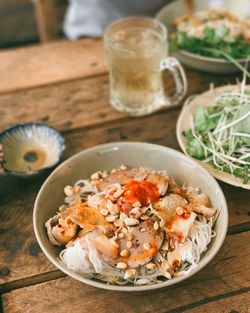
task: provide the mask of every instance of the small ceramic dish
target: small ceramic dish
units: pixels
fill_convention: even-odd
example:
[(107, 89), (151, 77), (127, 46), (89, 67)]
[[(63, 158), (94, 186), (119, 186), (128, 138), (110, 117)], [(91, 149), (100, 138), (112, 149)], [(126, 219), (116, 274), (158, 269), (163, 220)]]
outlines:
[(176, 134), (178, 142), (183, 152), (190, 158), (202, 166), (212, 174), (216, 178), (224, 182), (234, 186), (239, 187), (246, 189), (250, 189), (250, 183), (246, 184), (243, 184), (241, 179), (234, 176), (221, 170), (216, 169), (211, 165), (198, 160), (189, 156), (186, 151), (187, 145), (187, 141), (182, 132), (189, 130), (191, 128), (193, 117), (198, 106), (202, 106), (207, 107), (212, 103), (214, 98), (223, 92), (228, 92), (236, 90), (239, 90), (239, 86), (235, 85), (229, 85), (227, 86), (222, 86), (195, 96), (192, 96), (192, 98), (188, 99), (183, 107), (178, 119), (176, 127)]
[[(139, 142), (116, 142), (97, 146), (83, 151), (68, 159), (55, 169), (42, 186), (36, 199), (33, 214), (33, 223), (36, 237), (41, 248), (50, 261), (61, 270), (70, 276), (84, 283), (97, 287), (110, 290), (123, 291), (133, 291), (154, 290), (176, 284), (192, 276), (210, 262), (217, 253), (222, 245), (226, 235), (228, 224), (228, 212), (227, 205), (222, 190), (216, 181), (206, 170), (183, 154), (175, 150), (158, 145)], [(89, 278), (89, 276), (81, 274), (67, 268), (58, 257), (62, 248), (58, 247), (52, 245), (48, 238), (45, 226), (45, 222), (56, 213), (65, 196), (63, 190), (66, 185), (73, 185), (77, 180), (89, 177), (94, 172), (106, 170), (110, 170), (122, 164), (138, 168), (142, 166), (157, 170), (166, 170), (168, 174), (174, 178), (177, 183), (200, 187), (203, 192), (208, 195), (213, 206), (219, 209), (220, 213), (215, 223), (214, 228), (216, 235), (209, 244), (208, 248), (195, 268), (186, 275), (180, 276), (157, 284), (147, 285), (116, 285), (108, 284), (103, 281)]]
[[(233, 64), (229, 61), (224, 59), (208, 57), (182, 50), (180, 50), (173, 53), (175, 57), (179, 60), (184, 64), (195, 69), (202, 71), (214, 73), (230, 73), (239, 72), (239, 69)], [(208, 8), (213, 8), (224, 9), (229, 11), (238, 16), (250, 16), (250, 6), (248, 0), (240, 0), (236, 1), (222, 0), (212, 1), (214, 0), (193, 0), (192, 5), (194, 11), (201, 11)], [(173, 22), (176, 18), (181, 16), (187, 13), (189, 9), (187, 5), (188, 1), (178, 0), (168, 4), (161, 9), (156, 16), (157, 19), (165, 25), (170, 33), (173, 29)], [(238, 62), (244, 67), (246, 63), (247, 59), (239, 59)]]
[(4, 172), (22, 176), (30, 176), (39, 173), (44, 170), (52, 167), (58, 163), (61, 157), (65, 147), (62, 135), (54, 129), (46, 125), (38, 123), (30, 123), (24, 124), (16, 125), (5, 130), (0, 134), (0, 141), (3, 152), (3, 160), (2, 164)]

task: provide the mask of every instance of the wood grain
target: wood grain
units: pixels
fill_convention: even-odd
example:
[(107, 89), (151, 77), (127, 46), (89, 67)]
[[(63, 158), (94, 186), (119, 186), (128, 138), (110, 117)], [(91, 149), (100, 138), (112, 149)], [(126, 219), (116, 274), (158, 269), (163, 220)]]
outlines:
[[(181, 312), (192, 313), (220, 313), (225, 312), (225, 313), (229, 312), (234, 313), (238, 312), (241, 313), (248, 313), (250, 306), (250, 293), (249, 288), (243, 288), (235, 292), (231, 292), (228, 294), (224, 294), (214, 297), (214, 301), (207, 301), (207, 299), (203, 300), (204, 301), (195, 302), (189, 305), (182, 307)], [(180, 312), (180, 310), (170, 310), (165, 313), (176, 313)]]
[[(17, 123), (23, 123), (33, 121), (45, 122), (61, 131), (66, 131), (78, 128), (93, 126), (123, 118), (125, 114), (117, 112), (109, 105), (109, 83), (107, 74), (84, 79), (79, 79), (41, 87), (0, 95), (0, 131), (7, 127)], [(214, 81), (216, 86), (235, 82), (235, 77), (231, 76), (225, 76), (221, 77), (208, 74), (204, 75), (196, 71), (188, 70), (187, 75), (189, 84), (188, 95), (199, 93), (208, 89), (211, 81)], [(58, 57), (57, 63), (63, 62), (63, 57), (58, 54), (52, 49), (52, 54), (48, 48), (49, 59), (44, 61), (49, 65), (36, 68), (40, 75), (34, 78), (34, 83), (39, 83), (38, 81), (42, 76), (46, 79), (47, 75), (47, 71), (52, 71), (50, 78), (53, 80), (56, 75), (69, 79), (69, 76), (75, 74), (73, 69), (69, 69), (71, 59), (67, 61), (63, 68), (54, 64), (52, 68), (52, 58)], [(91, 67), (90, 55), (85, 55), (82, 61), (85, 65), (77, 65), (76, 71), (80, 71), (79, 75), (85, 76), (87, 70), (87, 74), (101, 72), (104, 67), (101, 61), (96, 65)], [(88, 45), (92, 45), (90, 41), (79, 42), (68, 45), (69, 49), (68, 54), (72, 52), (74, 61), (74, 52), (73, 48), (76, 44), (81, 45), (86, 45), (82, 52), (83, 54), (85, 48), (89, 51)], [(166, 89), (173, 92), (173, 82), (168, 74), (165, 78)], [(28, 73), (23, 76), (24, 80), (31, 80), (32, 75), (29, 71), (30, 66), (26, 62), (22, 65), (27, 67)], [(13, 61), (9, 71), (10, 75), (15, 75), (15, 62)], [(20, 73), (16, 73), (17, 78), (10, 80), (15, 84), (23, 85), (18, 81), (20, 78)], [(15, 61), (20, 65), (20, 57)], [(0, 74), (1, 72), (1, 66), (5, 66), (0, 61)], [(0, 80), (4, 82), (0, 87), (5, 85), (5, 80)], [(32, 63), (37, 64), (35, 59)], [(39, 54), (34, 58), (39, 58)]]
[[(13, 177), (4, 177), (0, 178), (0, 194), (1, 204), (0, 209), (1, 231), (0, 246), (4, 247), (0, 261), (0, 279), (1, 283), (11, 282), (20, 279), (43, 273), (55, 269), (41, 251), (35, 239), (32, 226), (32, 210), (35, 197), (46, 175), (36, 179), (32, 179), (28, 181), (19, 180)], [(72, 131), (65, 135), (66, 145), (65, 157), (68, 157), (84, 149), (101, 143), (124, 140), (141, 141), (146, 141), (163, 145), (178, 149), (178, 145), (174, 134), (176, 121), (178, 114), (178, 110), (174, 109), (165, 112), (160, 112), (152, 116), (145, 117), (138, 119), (130, 119), (123, 121), (114, 122), (110, 125)], [(228, 201), (230, 218), (229, 221), (231, 227), (243, 223), (250, 222), (250, 201), (248, 195), (248, 191), (231, 187), (225, 184), (221, 184), (223, 190)], [(11, 193), (8, 191), (11, 185)]]
[[(24, 288), (7, 293), (3, 295), (3, 305), (5, 313), (19, 313), (24, 312), (29, 313), (34, 311), (39, 312), (61, 313), (80, 310), (82, 312), (101, 312), (106, 313), (110, 312), (125, 313), (135, 312), (140, 313), (158, 312), (160, 313), (175, 312), (184, 312), (181, 310), (192, 303), (206, 300), (206, 308), (209, 304), (212, 312), (218, 312), (213, 310), (214, 305), (218, 307), (218, 301), (221, 295), (225, 295), (224, 298), (227, 299), (231, 296), (245, 294), (250, 290), (249, 286), (250, 270), (247, 259), (248, 260), (250, 256), (250, 247), (247, 243), (250, 238), (250, 231), (236, 235), (227, 237), (225, 243), (215, 259), (206, 267), (192, 278), (179, 285), (153, 292), (133, 293), (111, 292), (98, 289), (82, 284), (70, 278), (63, 278), (33, 286)], [(234, 308), (234, 303), (228, 302), (228, 312)]]
[(104, 64), (102, 40), (93, 39), (85, 39), (72, 42), (66, 41), (50, 43), (42, 46), (33, 46), (11, 50), (7, 50), (0, 52), (0, 93), (23, 89), (54, 83), (60, 81), (64, 81), (106, 72)]

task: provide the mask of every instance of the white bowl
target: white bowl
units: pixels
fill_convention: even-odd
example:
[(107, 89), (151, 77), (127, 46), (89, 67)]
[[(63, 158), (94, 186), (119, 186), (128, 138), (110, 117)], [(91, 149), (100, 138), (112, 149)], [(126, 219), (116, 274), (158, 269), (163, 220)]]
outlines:
[[(227, 205), (222, 190), (216, 181), (207, 171), (183, 154), (172, 149), (157, 145), (137, 142), (118, 142), (98, 146), (82, 151), (61, 164), (48, 178), (42, 186), (36, 199), (33, 217), (34, 230), (39, 244), (43, 251), (52, 263), (68, 275), (84, 283), (97, 287), (105, 289), (123, 291), (133, 291), (152, 290), (172, 285), (180, 282), (192, 276), (206, 265), (216, 254), (222, 245), (226, 235), (228, 224), (228, 212)], [(116, 285), (109, 285), (104, 282), (87, 278), (69, 269), (59, 260), (58, 256), (61, 249), (54, 246), (49, 242), (44, 224), (51, 217), (57, 212), (57, 208), (62, 204), (64, 197), (63, 189), (67, 185), (72, 184), (81, 178), (87, 178), (93, 173), (99, 170), (108, 170), (120, 166), (122, 163), (132, 167), (146, 166), (156, 170), (165, 170), (179, 183), (186, 183), (187, 185), (198, 186), (209, 196), (213, 206), (220, 209), (220, 213), (214, 227), (217, 234), (212, 240), (207, 251), (202, 257), (197, 267), (185, 276), (181, 276), (158, 284), (137, 286), (131, 285), (120, 286)]]
[[(193, 96), (191, 100), (188, 99), (184, 105), (180, 114), (177, 121), (176, 130), (176, 134), (177, 140), (181, 148), (185, 154), (203, 167), (210, 172), (213, 176), (222, 181), (229, 184), (234, 186), (239, 187), (246, 189), (250, 189), (250, 183), (243, 184), (242, 179), (234, 176), (221, 170), (214, 168), (211, 164), (205, 163), (189, 156), (186, 151), (187, 145), (187, 140), (183, 133), (191, 128), (194, 115), (197, 107), (200, 106), (206, 107), (210, 106), (213, 102), (214, 98), (224, 92), (239, 91), (239, 85), (228, 85), (224, 86), (218, 87), (212, 90), (207, 91), (199, 95)], [(250, 85), (247, 85), (246, 88), (250, 89)]]
[[(240, 71), (236, 66), (229, 61), (224, 59), (208, 57), (182, 50), (173, 53), (182, 63), (188, 66), (202, 71), (214, 73), (232, 73)], [(203, 10), (207, 8), (219, 8), (227, 10), (233, 14), (240, 16), (250, 16), (250, 0), (237, 0), (239, 1), (231, 0), (194, 0), (193, 3), (193, 7), (195, 11), (199, 11)], [(156, 18), (165, 25), (170, 33), (173, 29), (173, 22), (176, 18), (185, 14), (189, 11), (184, 0), (178, 0), (170, 3), (165, 6), (157, 13)], [(238, 62), (244, 67), (246, 63), (247, 59), (239, 59)], [(250, 63), (249, 66), (250, 69)]]

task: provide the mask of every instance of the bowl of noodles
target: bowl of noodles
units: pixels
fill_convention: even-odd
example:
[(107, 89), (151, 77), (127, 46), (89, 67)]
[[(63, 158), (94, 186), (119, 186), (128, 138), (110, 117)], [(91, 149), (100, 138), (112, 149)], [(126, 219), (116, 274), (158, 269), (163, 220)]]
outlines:
[(137, 291), (157, 289), (175, 284), (189, 278), (211, 261), (222, 245), (226, 235), (228, 224), (228, 209), (222, 190), (216, 181), (207, 171), (178, 151), (162, 146), (139, 142), (120, 142), (101, 145), (82, 151), (64, 162), (49, 176), (41, 188), (36, 199), (33, 218), (34, 230), (39, 244), (45, 254), (53, 264), (70, 276), (84, 283), (104, 289), (124, 291)]

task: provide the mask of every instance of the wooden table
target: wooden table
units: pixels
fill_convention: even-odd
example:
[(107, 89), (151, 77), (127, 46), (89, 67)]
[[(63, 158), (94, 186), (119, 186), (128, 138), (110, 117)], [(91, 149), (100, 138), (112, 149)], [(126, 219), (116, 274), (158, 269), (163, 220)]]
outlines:
[[(250, 243), (250, 195), (248, 191), (220, 183), (228, 203), (230, 216), (228, 234), (223, 246), (212, 262), (192, 278), (178, 285), (153, 292), (135, 293), (128, 293), (105, 291), (85, 285), (68, 277), (54, 267), (41, 251), (34, 236), (32, 221), (33, 204), (38, 191), (46, 176), (23, 181), (13, 177), (0, 177), (0, 204), (1, 224), (0, 228), (1, 248), (0, 268), (2, 311), (6, 313), (49, 312), (53, 313), (80, 312), (111, 312), (116, 313), (143, 312), (172, 313), (176, 312), (245, 313), (250, 312)], [(175, 134), (176, 121), (180, 111), (180, 107), (165, 110), (146, 117), (133, 118), (117, 112), (111, 108), (108, 102), (108, 91), (109, 83), (103, 59), (102, 40), (85, 39), (75, 42), (59, 42), (42, 46), (36, 46), (0, 52), (0, 130), (13, 124), (34, 121), (44, 122), (60, 130), (66, 138), (66, 149), (64, 159), (86, 148), (105, 142), (130, 140), (152, 142), (179, 149)], [(236, 76), (232, 75), (224, 76), (202, 73), (187, 69), (189, 87), (188, 94), (198, 93), (208, 89), (212, 81), (216, 86), (236, 82)], [(167, 78), (166, 85), (169, 89), (173, 89), (173, 82)]]

